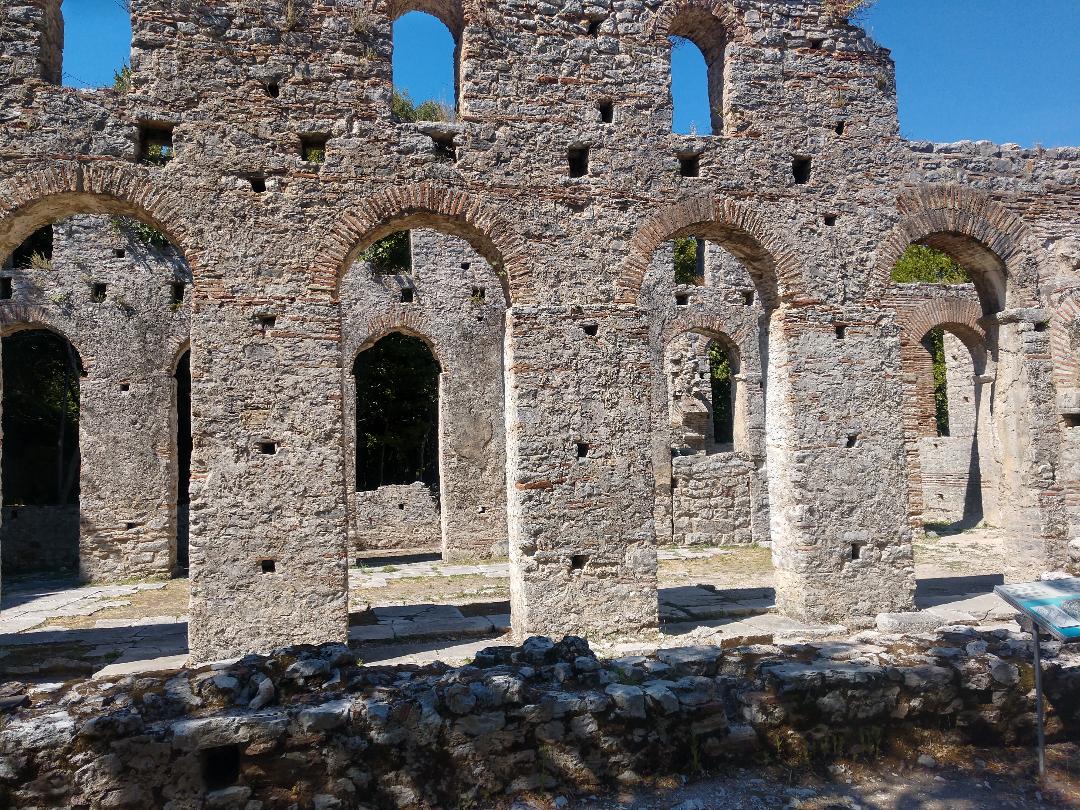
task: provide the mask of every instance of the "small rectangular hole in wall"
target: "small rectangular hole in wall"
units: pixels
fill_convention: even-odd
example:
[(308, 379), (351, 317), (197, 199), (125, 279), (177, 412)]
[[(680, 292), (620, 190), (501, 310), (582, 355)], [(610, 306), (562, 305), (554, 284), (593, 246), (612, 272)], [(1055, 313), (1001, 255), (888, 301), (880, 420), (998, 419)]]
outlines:
[(482, 287), (472, 287), (471, 296), (472, 301), (479, 303), (486, 300), (486, 290)]
[(598, 324), (587, 324), (582, 327), (585, 334), (589, 336), (596, 336), (598, 333)]
[(466, 262), (461, 262), (460, 266), (462, 270), (468, 271), (471, 267), (471, 262), (465, 261)]
[(836, 339), (841, 340), (846, 339), (846, 331), (847, 327), (844, 325), (835, 325), (835, 335)]
[(302, 135), (300, 139), (301, 145), (301, 159), (307, 162), (320, 164), (325, 162), (327, 144), (329, 139), (329, 135), (318, 134)]
[(835, 226), (837, 222), (837, 215), (825, 215), (823, 219), (826, 226), (831, 227)]
[(265, 178), (260, 176), (251, 176), (249, 179), (251, 189), (254, 193), (259, 194), (265, 193), (267, 189)]
[(139, 527), (139, 524), (134, 522), (127, 522), (125, 525), (125, 529), (129, 531), (134, 530)]
[(792, 174), (796, 184), (807, 184), (811, 178), (812, 168), (812, 159), (809, 157), (795, 157), (792, 162)]
[(586, 28), (587, 35), (591, 37), (596, 37), (600, 34), (600, 29), (603, 19), (601, 18), (586, 18), (583, 22)]
[(280, 94), (280, 84), (276, 81), (270, 81), (264, 85), (264, 89), (268, 97), (274, 98), (278, 98)]
[(599, 113), (601, 123), (608, 124), (613, 123), (614, 111), (614, 105), (612, 101), (608, 100), (599, 101), (597, 108)]
[(1040, 333), (1047, 331), (1049, 327), (1049, 322), (1040, 322), (1035, 324), (1034, 331)]
[(571, 558), (571, 571), (583, 571), (589, 562), (589, 555), (573, 555)]
[(854, 542), (851, 546), (851, 560), (857, 560), (861, 558), (861, 546)]
[(113, 249), (113, 258), (125, 258), (126, 254), (126, 250), (121, 248)]
[(0, 300), (10, 300), (13, 296), (13, 278), (4, 276), (6, 277), (0, 277)]
[(400, 295), (400, 299), (401, 303), (414, 303), (414, 289), (410, 287), (401, 288)]
[(403, 511), (404, 509), (405, 511), (405, 504), (403, 503), (398, 503), (398, 509)]
[(265, 559), (260, 561), (260, 566), (262, 573), (276, 573), (276, 560), (272, 559)]
[(675, 295), (675, 302), (677, 306), (687, 306), (689, 303), (689, 295), (684, 293), (680, 293)]
[(568, 150), (568, 165), (570, 177), (577, 178), (587, 176), (589, 171), (589, 147), (573, 147)]
[(848, 435), (846, 442), (846, 446), (848, 449), (857, 447), (858, 444), (859, 434), (857, 433), (852, 434)]
[(264, 333), (269, 330), (275, 328), (276, 324), (276, 316), (272, 314), (264, 314), (257, 316), (257, 321), (260, 328)]
[(590, 447), (587, 443), (582, 443), (580, 442), (576, 444), (576, 454), (577, 458), (581, 459), (587, 457), (589, 453)]
[(742, 293), (742, 298), (744, 306), (753, 306), (755, 299), (755, 292), (752, 290), (747, 290)]
[(101, 303), (106, 300), (107, 290), (107, 285), (104, 283), (93, 283), (91, 286), (91, 301), (97, 303)]
[(680, 173), (681, 176), (695, 178), (700, 176), (700, 155), (679, 155)]
[(182, 282), (172, 282), (170, 286), (170, 303), (174, 306), (178, 306), (183, 303), (185, 296), (185, 284)]
[(164, 166), (174, 157), (173, 136), (173, 127), (166, 125), (141, 125), (140, 130), (139, 153), (139, 162), (155, 165)]
[(846, 121), (838, 121), (835, 125), (834, 130), (835, 134), (839, 136), (844, 136), (846, 129)]
[(809, 44), (811, 48), (816, 50), (821, 49), (824, 43), (824, 40), (817, 38), (810, 40)]
[(1061, 415), (1067, 428), (1080, 428), (1080, 413), (1070, 413)]
[(277, 445), (275, 442), (266, 441), (258, 443), (257, 448), (260, 453), (264, 455), (275, 455), (277, 452)]
[(436, 158), (442, 161), (452, 162), (456, 162), (457, 154), (454, 139), (452, 135), (431, 135), (433, 147)]
[(234, 744), (205, 749), (200, 752), (201, 775), (207, 791), (215, 791), (234, 786), (240, 781), (240, 750), (238, 745)]
[(128, 383), (121, 383), (120, 386), (120, 391), (123, 392), (129, 392), (130, 390), (130, 384)]

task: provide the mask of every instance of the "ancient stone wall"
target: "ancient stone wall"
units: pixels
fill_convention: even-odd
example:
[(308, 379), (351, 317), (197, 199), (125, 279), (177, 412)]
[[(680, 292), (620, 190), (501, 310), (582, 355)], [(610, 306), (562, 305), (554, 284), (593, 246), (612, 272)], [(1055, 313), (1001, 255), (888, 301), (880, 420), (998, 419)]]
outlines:
[[(520, 647), (489, 647), (469, 667), (357, 667), (354, 654), (342, 645), (282, 650), (269, 657), (251, 656), (217, 669), (187, 670), (170, 676), (74, 684), (24, 697), (0, 726), (0, 800), (17, 807), (217, 806), (421, 808), (495, 804), (529, 791), (584, 793), (648, 784), (653, 777), (772, 761), (799, 768), (853, 758), (873, 763), (885, 755), (912, 760), (912, 749), (954, 753), (958, 746), (1032, 745), (1034, 715), (1030, 640), (1025, 634), (946, 626), (930, 636), (903, 636), (875, 633), (825, 645), (778, 641), (731, 648), (686, 647), (612, 660), (598, 659), (581, 638), (533, 638)], [(1080, 670), (1076, 653), (1045, 642), (1043, 680), (1051, 709), (1048, 725), (1051, 741), (1077, 740), (1080, 713), (1076, 697)]]
[[(355, 268), (363, 249), (397, 229), (433, 230), (465, 239), (502, 286), (510, 308), (473, 322), (485, 370), (501, 333), (506, 454), (506, 502), (515, 630), (522, 632), (634, 633), (656, 626), (657, 492), (670, 487), (670, 436), (654, 428), (667, 410), (662, 350), (678, 332), (724, 333), (740, 349), (752, 506), (754, 538), (772, 540), (780, 609), (805, 618), (866, 620), (879, 611), (909, 608), (914, 587), (907, 469), (913, 461), (903, 417), (903, 340), (888, 272), (910, 242), (923, 241), (952, 253), (974, 272), (995, 369), (995, 421), (1001, 483), (1017, 538), (1017, 575), (1063, 565), (1077, 509), (1075, 477), (1061, 463), (1072, 446), (1058, 393), (1061, 320), (1077, 290), (1069, 258), (1077, 220), (1077, 150), (1023, 150), (997, 146), (909, 144), (898, 137), (893, 66), (886, 51), (814, 0), (755, 0), (695, 5), (676, 0), (614, 1), (585, 10), (544, 4), (430, 5), (458, 40), (457, 121), (438, 125), (398, 123), (390, 113), (392, 23), (407, 7), (303, 0), (206, 6), (134, 0), (131, 92), (76, 91), (54, 85), (59, 0), (3, 4), (0, 158), (0, 255), (11, 252), (38, 226), (76, 214), (131, 215), (166, 231), (192, 270), (191, 346), (194, 449), (191, 496), (191, 646), (200, 661), (293, 643), (344, 640), (350, 511), (347, 371), (357, 348), (378, 330), (349, 321), (356, 308), (396, 329), (402, 311)], [(672, 134), (669, 33), (689, 35), (713, 55), (714, 135)], [(500, 539), (502, 514), (469, 512), (497, 475), (496, 378), (487, 372), (484, 407), (472, 448), (492, 437), (484, 463), (467, 454), (469, 469), (484, 469), (484, 490), (444, 493), (445, 538), (478, 528), (478, 553)], [(700, 286), (675, 290), (664, 244), (681, 235), (702, 237), (732, 256)], [(157, 409), (163, 386), (117, 391), (115, 372), (87, 377), (90, 426), (123, 420), (123, 392)], [(96, 511), (110, 543), (165, 536), (133, 517)], [(463, 277), (443, 286), (465, 306), (437, 315), (443, 327), (469, 322)], [(32, 319), (21, 297), (3, 305), (12, 327)], [(324, 162), (305, 160), (311, 139), (326, 143)], [(174, 157), (163, 163), (147, 150), (168, 140)], [(107, 449), (90, 443), (90, 463)]]
[(33, 573), (66, 576), (79, 571), (79, 510), (77, 506), (5, 506), (2, 513), (3, 525), (1, 552), (3, 570), (6, 575)]

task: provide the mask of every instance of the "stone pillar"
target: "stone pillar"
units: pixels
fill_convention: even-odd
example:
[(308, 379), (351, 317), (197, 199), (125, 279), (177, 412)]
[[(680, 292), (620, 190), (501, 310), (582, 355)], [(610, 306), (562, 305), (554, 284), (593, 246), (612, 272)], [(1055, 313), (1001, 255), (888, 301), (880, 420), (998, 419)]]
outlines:
[(1009, 545), (1007, 577), (1012, 581), (1032, 579), (1047, 571), (1063, 567), (1068, 562), (1067, 539), (1067, 516), (1062, 492), (1056, 473), (1060, 448), (1060, 437), (1046, 314), (1043, 310), (1013, 310), (988, 317), (991, 345), (997, 345), (997, 361), (993, 389), (993, 442), (998, 485), (993, 497), (1009, 507), (1001, 509), (1000, 518), (1008, 533)]
[(635, 308), (598, 306), (572, 309), (514, 307), (508, 314), (507, 389), (508, 502), (511, 562), (511, 593), (514, 630), (517, 636), (579, 634), (595, 638), (640, 634), (658, 626), (658, 610), (653, 515), (650, 412), (652, 373), (645, 314)]
[(176, 542), (173, 380), (164, 370), (142, 377), (109, 376), (84, 378), (80, 385), (79, 441), (81, 462), (80, 481), (80, 576), (90, 582), (111, 581), (130, 578), (167, 577), (173, 573), (176, 557)]
[(840, 312), (811, 304), (783, 306), (773, 313), (769, 329), (770, 340), (767, 379), (767, 442), (772, 541), (778, 606), (782, 612), (804, 620), (867, 623), (879, 612), (911, 610), (915, 583), (910, 530), (906, 517), (906, 480), (898, 329), (881, 310), (848, 307)]
[(192, 463), (190, 560), (191, 614), (189, 641), (193, 662), (215, 660), (297, 643), (345, 642), (347, 637), (347, 573), (342, 391), (338, 312), (328, 301), (264, 305), (244, 302), (200, 302), (192, 316), (192, 406), (194, 447)]

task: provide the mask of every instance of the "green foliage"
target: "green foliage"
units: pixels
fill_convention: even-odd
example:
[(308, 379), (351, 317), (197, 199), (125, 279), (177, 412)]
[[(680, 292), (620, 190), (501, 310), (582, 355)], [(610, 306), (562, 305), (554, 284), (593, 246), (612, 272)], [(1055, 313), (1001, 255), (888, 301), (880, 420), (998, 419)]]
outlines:
[(303, 145), (303, 150), (302, 159), (307, 162), (320, 163), (325, 162), (326, 154), (326, 148), (324, 143), (311, 143)]
[(171, 247), (168, 237), (163, 233), (152, 226), (134, 218), (121, 216), (112, 216), (110, 221), (114, 228), (120, 233), (143, 244), (158, 250), (164, 250)]
[(118, 94), (126, 94), (130, 92), (132, 84), (132, 72), (129, 64), (125, 63), (119, 70), (114, 71), (113, 88)]
[(394, 332), (358, 356), (353, 370), (356, 381), (357, 448), (356, 483), (357, 491), (367, 491), (388, 484), (407, 484), (420, 481), (435, 489), (438, 483), (438, 380), (441, 369), (428, 347), (419, 339)]
[(391, 108), (392, 113), (399, 122), (414, 123), (423, 121), (444, 122), (452, 120), (453, 112), (447, 105), (430, 99), (417, 104), (413, 102), (407, 91), (399, 91), (394, 88), (392, 97)]
[(701, 277), (698, 273), (698, 239), (694, 237), (683, 237), (674, 240), (674, 273), (676, 283), (694, 285), (701, 283)]
[(732, 397), (732, 388), (733, 380), (731, 363), (728, 355), (720, 344), (714, 341), (709, 347), (708, 352), (710, 371), (713, 417), (714, 441), (721, 444), (731, 444), (734, 440), (734, 419)]
[(3, 338), (3, 374), (4, 386), (3, 429), (5, 438), (3, 490), (4, 504), (57, 504), (74, 502), (78, 460), (79, 364), (77, 356), (66, 340), (46, 330), (27, 330)]
[(944, 329), (938, 328), (929, 332), (924, 340), (924, 345), (932, 355), (933, 361), (934, 394), (937, 429), (940, 436), (950, 436), (947, 378), (947, 366), (944, 349)]
[(947, 254), (924, 245), (912, 244), (898, 261), (891, 274), (892, 281), (898, 283), (964, 284), (972, 282), (969, 274)]
[(375, 273), (386, 275), (411, 272), (412, 267), (411, 250), (411, 243), (409, 231), (398, 231), (372, 244), (360, 257), (364, 261), (368, 262)]

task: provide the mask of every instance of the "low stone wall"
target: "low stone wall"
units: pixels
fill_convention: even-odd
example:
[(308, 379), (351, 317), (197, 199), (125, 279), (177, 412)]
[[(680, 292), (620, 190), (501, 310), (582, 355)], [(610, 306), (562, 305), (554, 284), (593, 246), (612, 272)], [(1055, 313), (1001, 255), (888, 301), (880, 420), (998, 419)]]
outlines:
[(730, 452), (673, 457), (672, 462), (672, 501), (673, 543), (684, 546), (706, 546), (748, 544), (752, 543), (751, 479), (754, 473), (753, 464), (745, 454)]
[(354, 551), (387, 550), (439, 550), (442, 544), (441, 519), (438, 499), (424, 483), (417, 482), (406, 485), (388, 485), (369, 491), (352, 493), (355, 531), (351, 543)]
[[(532, 638), (520, 647), (493, 647), (479, 653), (471, 667), (362, 667), (345, 646), (289, 648), (269, 657), (250, 656), (230, 665), (163, 676), (74, 683), (24, 699), (9, 685), (0, 720), (0, 805), (13, 807), (406, 808), (493, 806), (501, 797), (524, 791), (595, 791), (664, 775), (708, 770), (726, 761), (775, 759), (791, 764), (905, 751), (929, 729), (937, 745), (975, 742), (982, 746), (1028, 741), (1033, 728), (1031, 645), (1026, 634), (950, 626), (921, 637), (868, 632), (844, 642), (763, 644), (735, 648), (689, 647), (609, 661), (598, 660), (584, 640)], [(1075, 738), (1080, 730), (1080, 654), (1048, 644), (1044, 680), (1051, 705), (1050, 736)]]
[(5, 576), (29, 573), (76, 574), (79, 568), (79, 506), (3, 506), (0, 528), (0, 553), (2, 557), (2, 569)]

